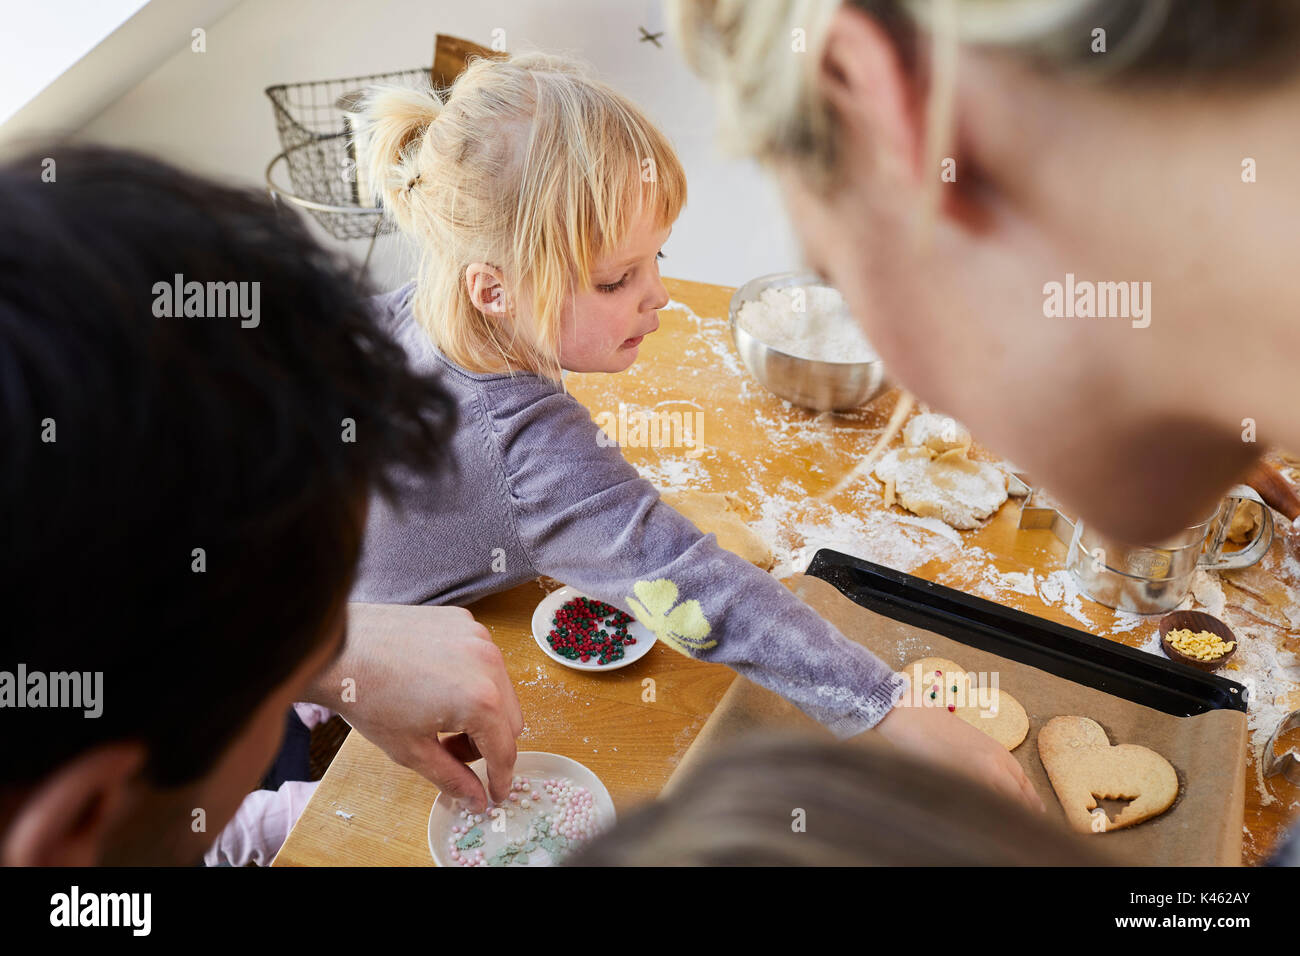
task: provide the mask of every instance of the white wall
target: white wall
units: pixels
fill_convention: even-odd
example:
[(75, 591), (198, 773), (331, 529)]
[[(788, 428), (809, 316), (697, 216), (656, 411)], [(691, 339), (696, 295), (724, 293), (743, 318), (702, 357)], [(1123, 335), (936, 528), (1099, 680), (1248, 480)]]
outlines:
[(0, 122), (7, 120), (51, 82), (84, 56), (144, 5), (148, 0), (60, 0), (60, 4), (28, 4), (4, 10), (4, 30), (0, 32)]
[[(429, 65), (436, 32), (455, 34), (487, 45), (493, 28), (504, 28), (509, 49), (529, 47), (577, 54), (592, 63), (607, 82), (629, 95), (665, 130), (679, 151), (689, 177), (690, 201), (666, 248), (663, 274), (736, 286), (757, 275), (797, 267), (797, 253), (774, 188), (752, 163), (723, 160), (716, 145), (711, 96), (686, 68), (668, 35), (662, 49), (638, 40), (638, 25), (657, 33), (665, 27), (660, 0), (480, 0), (458, 3), (441, 0), (244, 0), (208, 28), (206, 53), (191, 53), (189, 30), (176, 37), (176, 53), (87, 125), (85, 136), (107, 143), (146, 149), (199, 172), (260, 184), (266, 164), (279, 150), (272, 112), (263, 88), (277, 83), (346, 77)], [(371, 270), (380, 285), (395, 285), (410, 273), (412, 257), (400, 237), (381, 238)], [(353, 240), (343, 245), (359, 260), (366, 243)]]
[(197, 27), (208, 27), (240, 0), (45, 0), (10, 10), (7, 6), (0, 18), (0, 143), (19, 149), (53, 131), (78, 130), (140, 82), (177, 48), (177, 38)]

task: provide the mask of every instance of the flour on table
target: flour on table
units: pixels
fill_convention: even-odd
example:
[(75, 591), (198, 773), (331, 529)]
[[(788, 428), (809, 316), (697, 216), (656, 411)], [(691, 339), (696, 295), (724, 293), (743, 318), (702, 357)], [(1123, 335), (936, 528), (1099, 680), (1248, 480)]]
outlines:
[(1238, 639), (1237, 654), (1220, 675), (1244, 684), (1250, 691), (1249, 708), (1246, 715), (1252, 753), (1255, 759), (1255, 785), (1264, 807), (1278, 801), (1269, 791), (1263, 772), (1267, 759), (1264, 749), (1270, 737), (1291, 709), (1289, 697), (1300, 685), (1300, 667), (1292, 656), (1282, 651), (1272, 628), (1248, 622), (1230, 608), (1225, 612), (1225, 619)]
[(1058, 569), (1045, 576), (1039, 583), (1039, 594), (1044, 603), (1057, 606), (1083, 624), (1087, 630), (1092, 631), (1096, 627), (1085, 611), (1083, 601), (1087, 600), (1074, 576), (1068, 570)]
[(1191, 592), (1178, 607), (1178, 609), (1191, 609), (1193, 602), (1205, 612), (1215, 617), (1222, 618), (1226, 603), (1226, 598), (1220, 578), (1216, 573), (1198, 567), (1194, 573)]
[[(701, 334), (697, 340), (716, 360), (718, 364), (725, 368), (741, 382), (742, 394), (748, 391), (748, 380), (730, 340), (727, 334)], [(670, 299), (663, 311), (678, 311), (694, 322), (701, 333), (705, 333), (706, 324), (713, 324), (725, 330), (728, 320), (720, 317), (703, 318), (686, 304)], [(634, 371), (639, 368), (639, 363), (633, 365), (629, 372)], [(695, 349), (690, 349), (687, 354), (695, 354)]]
[(1024, 572), (1006, 572), (1001, 575), (1002, 580), (1007, 588), (1013, 592), (1029, 596), (1036, 596), (1037, 592), (1033, 573)]
[(1045, 603), (1054, 604), (1062, 604), (1068, 587), (1074, 586), (1068, 571), (1055, 571), (1046, 576), (1039, 586), (1039, 592)]
[(880, 512), (867, 505), (842, 511), (809, 503), (806, 493), (796, 487), (791, 489), (790, 497), (764, 496), (756, 481), (752, 487), (760, 503), (759, 514), (751, 526), (771, 545), (775, 558), (774, 575), (783, 578), (803, 571), (818, 549), (827, 548), (902, 571), (911, 571), (937, 558), (951, 558), (962, 551), (961, 536), (937, 519), (912, 518)]
[(1110, 634), (1119, 634), (1133, 631), (1143, 624), (1148, 622), (1151, 618), (1141, 615), (1118, 609), (1114, 610), (1114, 622), (1110, 630)]
[(706, 476), (698, 459), (660, 457), (656, 463), (643, 463), (637, 465), (639, 473), (662, 491), (685, 490), (702, 482)]

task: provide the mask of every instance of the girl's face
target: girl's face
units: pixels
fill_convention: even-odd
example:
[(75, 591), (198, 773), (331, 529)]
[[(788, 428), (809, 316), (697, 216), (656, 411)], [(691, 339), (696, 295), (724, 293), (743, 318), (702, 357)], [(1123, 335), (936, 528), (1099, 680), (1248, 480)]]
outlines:
[(592, 287), (577, 293), (566, 307), (561, 324), (560, 364), (564, 369), (575, 372), (622, 372), (636, 361), (640, 342), (659, 327), (657, 311), (668, 304), (669, 296), (660, 278), (658, 260), (662, 257), (661, 248), (671, 232), (671, 227), (659, 229), (647, 215), (635, 222), (626, 240), (619, 248), (597, 262), (592, 274)]

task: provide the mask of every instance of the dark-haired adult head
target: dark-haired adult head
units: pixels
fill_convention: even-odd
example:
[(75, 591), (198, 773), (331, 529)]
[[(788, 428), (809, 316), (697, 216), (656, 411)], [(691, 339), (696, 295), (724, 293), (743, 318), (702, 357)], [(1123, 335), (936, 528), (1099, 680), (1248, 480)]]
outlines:
[(439, 467), (455, 411), (435, 381), (417, 376), (371, 319), (365, 292), (303, 229), (259, 192), (222, 187), (148, 158), (87, 146), (21, 156), (0, 166), (0, 674), (5, 766), (0, 770), (0, 852), (5, 862), (194, 860), (253, 787), (278, 743), (286, 707), (342, 645), (345, 605), (371, 489), (387, 490), (391, 473)]

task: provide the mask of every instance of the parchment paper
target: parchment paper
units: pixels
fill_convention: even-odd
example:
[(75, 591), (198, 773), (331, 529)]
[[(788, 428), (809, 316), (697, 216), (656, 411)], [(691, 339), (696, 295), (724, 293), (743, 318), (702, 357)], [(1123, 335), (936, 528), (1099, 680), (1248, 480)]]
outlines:
[[(1243, 829), (1247, 732), (1245, 714), (1231, 710), (1217, 710), (1191, 717), (1174, 717), (863, 609), (822, 579), (800, 575), (785, 582), (793, 592), (851, 639), (858, 641), (897, 670), (926, 655), (947, 658), (973, 672), (998, 673), (999, 687), (1023, 703), (1031, 724), (1026, 740), (1013, 752), (1047, 806), (1049, 816), (1065, 826), (1065, 816), (1038, 755), (1036, 735), (1049, 718), (1062, 714), (1092, 717), (1108, 732), (1111, 744), (1136, 743), (1163, 755), (1178, 772), (1180, 787), (1178, 799), (1166, 813), (1133, 827), (1090, 836), (1129, 865), (1240, 865)], [(744, 734), (765, 728), (788, 730), (798, 728), (830, 738), (830, 734), (782, 698), (739, 676), (728, 690), (667, 783), (665, 793), (703, 758)]]

